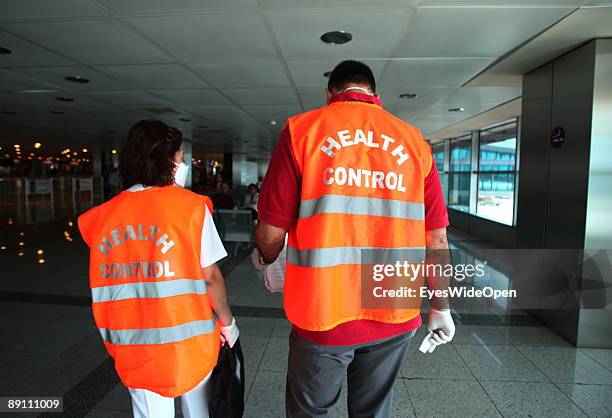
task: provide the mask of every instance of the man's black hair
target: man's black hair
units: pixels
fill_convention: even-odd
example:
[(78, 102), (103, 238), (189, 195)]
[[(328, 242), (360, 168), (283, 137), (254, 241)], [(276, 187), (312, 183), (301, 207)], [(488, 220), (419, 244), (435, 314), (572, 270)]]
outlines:
[(329, 91), (333, 88), (340, 90), (344, 88), (348, 84), (355, 84), (368, 85), (374, 94), (376, 91), (376, 83), (371, 69), (365, 64), (361, 62), (352, 60), (347, 60), (338, 64), (333, 70), (329, 78), (328, 85)]

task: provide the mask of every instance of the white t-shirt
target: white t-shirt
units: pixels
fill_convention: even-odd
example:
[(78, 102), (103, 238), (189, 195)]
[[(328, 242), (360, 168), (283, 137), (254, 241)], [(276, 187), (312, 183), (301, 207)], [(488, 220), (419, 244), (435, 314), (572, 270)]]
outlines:
[[(200, 263), (202, 268), (207, 268), (228, 255), (218, 234), (208, 207), (205, 207), (205, 214), (201, 236), (201, 246)], [(150, 187), (145, 187), (140, 184), (135, 184), (126, 190), (130, 192), (136, 192), (148, 189)]]

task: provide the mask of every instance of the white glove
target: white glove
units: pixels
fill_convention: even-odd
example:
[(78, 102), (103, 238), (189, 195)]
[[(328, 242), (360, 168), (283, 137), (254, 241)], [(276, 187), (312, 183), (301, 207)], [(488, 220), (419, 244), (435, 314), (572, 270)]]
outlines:
[(449, 309), (441, 311), (430, 308), (427, 325), (427, 329), (428, 333), (424, 339), (419, 349), (423, 353), (432, 353), (438, 345), (445, 344), (451, 341), (455, 333), (455, 326)]
[(239, 331), (236, 325), (235, 318), (232, 318), (232, 323), (227, 326), (222, 326), (220, 329), (220, 338), (222, 343), (227, 342), (230, 347), (233, 347), (237, 340), (239, 336)]
[(258, 271), (264, 271), (267, 266), (267, 264), (265, 264), (261, 263), (259, 250), (255, 247), (251, 255), (251, 259), (254, 266)]

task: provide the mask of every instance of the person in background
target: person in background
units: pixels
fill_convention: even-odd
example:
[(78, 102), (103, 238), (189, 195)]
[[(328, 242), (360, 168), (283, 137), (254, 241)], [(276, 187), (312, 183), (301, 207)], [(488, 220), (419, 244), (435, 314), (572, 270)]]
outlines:
[(247, 186), (247, 192), (241, 203), (240, 208), (243, 209), (249, 209), (257, 211), (257, 205), (259, 197), (259, 188), (254, 184), (252, 183)]
[(115, 197), (79, 216), (78, 223), (82, 236), (90, 249), (90, 284), (93, 301), (93, 315), (105, 346), (114, 361), (117, 374), (131, 394), (134, 417), (170, 418), (175, 416), (174, 398), (181, 397), (181, 406), (184, 417), (208, 417), (209, 376), (216, 365), (221, 342), (227, 341), (231, 347), (237, 340), (239, 333), (228, 303), (224, 279), (216, 263), (227, 255), (213, 223), (211, 199), (183, 189), (189, 168), (183, 161), (182, 133), (160, 121), (148, 120), (136, 123), (129, 131), (127, 141), (120, 155), (119, 171), (125, 190)]
[[(383, 110), (370, 67), (355, 61), (344, 61), (336, 66), (330, 75), (326, 92), (328, 106), (288, 118), (270, 162), (258, 204), (260, 222), (255, 233), (255, 241), (260, 254), (260, 269), (274, 261), (284, 246), (285, 234), (289, 232), (284, 290), (284, 310), (293, 327), (290, 335), (286, 390), (286, 417), (332, 417), (344, 379), (348, 384), (348, 412), (350, 417), (389, 417), (391, 413), (392, 388), (412, 337), (421, 323), (420, 304), (407, 308), (393, 306), (369, 308), (362, 306), (361, 293), (362, 251), (385, 264), (407, 261), (421, 262), (434, 251), (449, 259), (446, 231), (448, 219), (440, 182), (429, 147), (418, 130)], [(435, 345), (449, 342), (453, 338), (455, 327), (445, 297), (431, 302), (427, 326)], [(428, 286), (437, 290), (448, 287), (448, 279), (427, 276)]]
[(260, 176), (258, 178), (257, 186), (258, 190), (260, 190), (262, 186), (263, 182), (263, 178), (264, 177)]
[(214, 187), (215, 192), (221, 192), (222, 186), (224, 182), (221, 174), (216, 174), (214, 180), (213, 189)]
[(230, 193), (230, 188), (226, 181), (221, 184), (220, 191), (216, 192), (212, 197), (213, 205), (214, 203), (215, 208), (220, 209), (235, 209), (236, 205)]

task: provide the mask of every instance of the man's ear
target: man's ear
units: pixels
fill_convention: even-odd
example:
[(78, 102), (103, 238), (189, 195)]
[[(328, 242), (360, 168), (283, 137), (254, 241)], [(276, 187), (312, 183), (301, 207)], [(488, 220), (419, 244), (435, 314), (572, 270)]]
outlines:
[(325, 90), (326, 98), (328, 101), (331, 100), (331, 99), (334, 95), (332, 91), (331, 90), (326, 88)]

